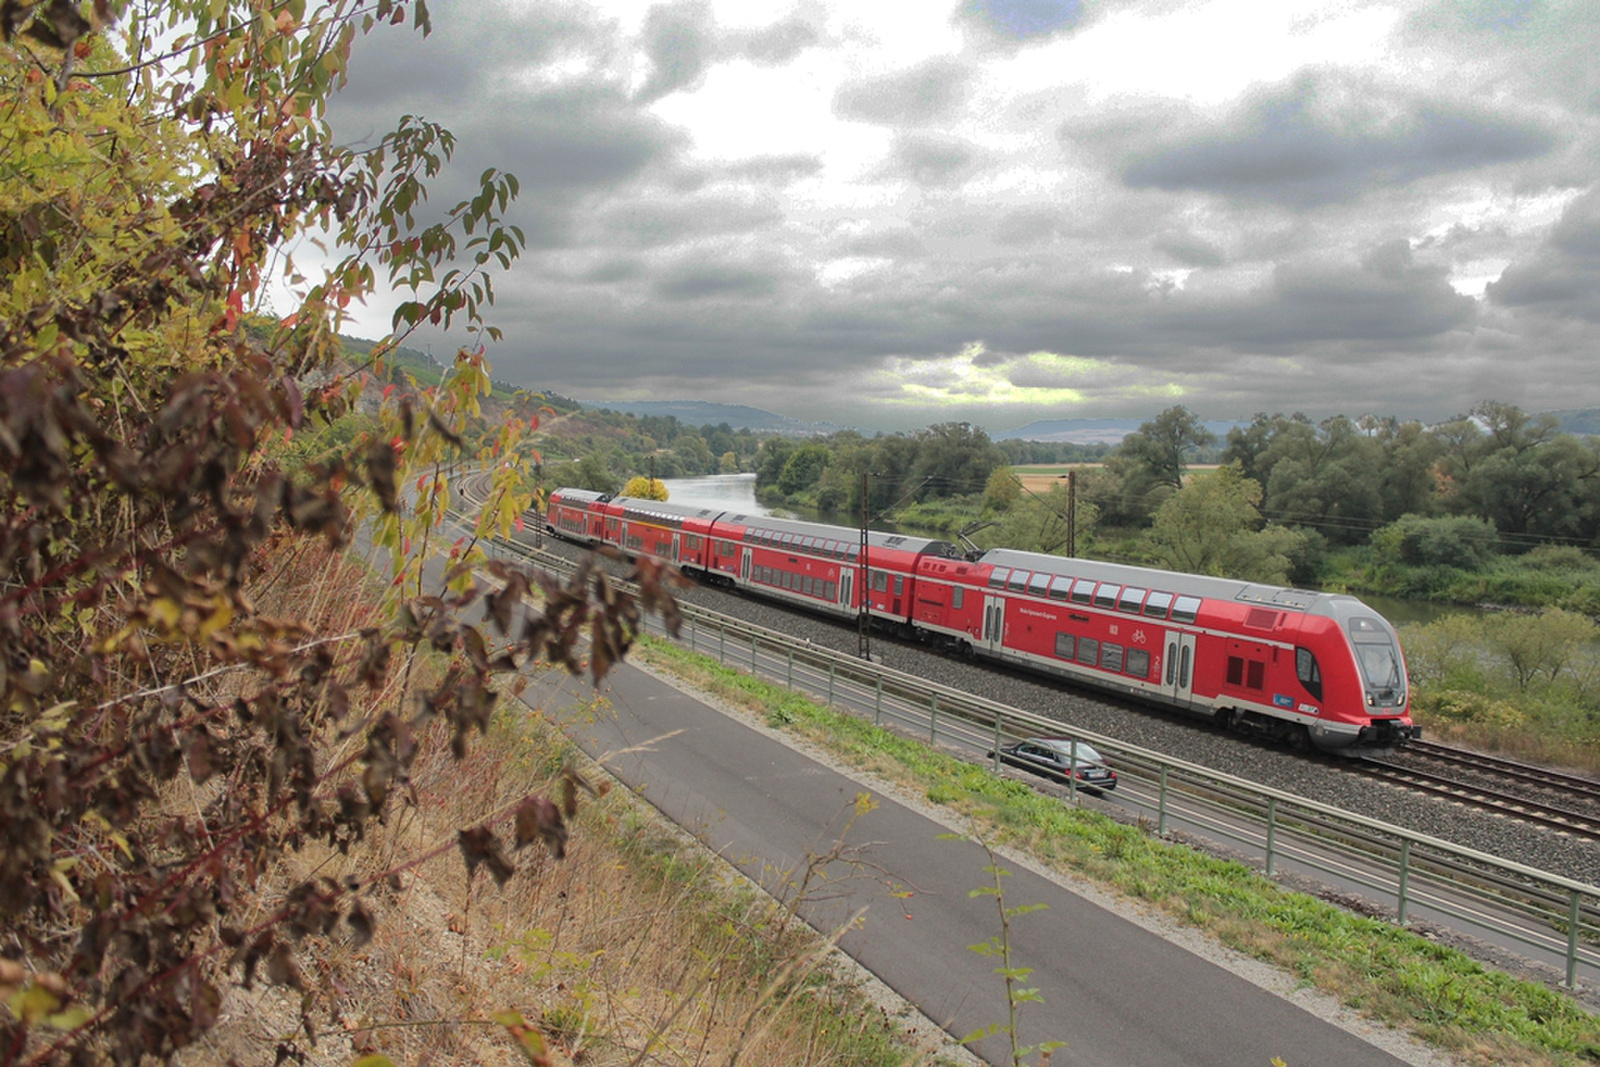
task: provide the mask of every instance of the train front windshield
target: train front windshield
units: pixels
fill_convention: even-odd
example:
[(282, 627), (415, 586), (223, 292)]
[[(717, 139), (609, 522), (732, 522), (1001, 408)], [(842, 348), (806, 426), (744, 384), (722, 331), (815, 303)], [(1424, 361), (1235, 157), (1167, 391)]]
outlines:
[(1396, 707), (1405, 704), (1405, 677), (1397, 641), (1389, 627), (1376, 618), (1358, 616), (1349, 620), (1348, 627), (1358, 662), (1364, 678), (1369, 705)]

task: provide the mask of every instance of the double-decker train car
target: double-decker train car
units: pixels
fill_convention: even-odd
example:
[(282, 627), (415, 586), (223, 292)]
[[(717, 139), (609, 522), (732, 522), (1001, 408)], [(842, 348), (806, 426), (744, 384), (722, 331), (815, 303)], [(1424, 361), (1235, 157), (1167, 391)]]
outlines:
[(653, 555), (709, 580), (840, 617), (857, 617), (864, 594), (873, 620), (944, 647), (1204, 716), (1234, 727), (1346, 754), (1385, 752), (1420, 734), (1409, 716), (1406, 674), (1398, 639), (1387, 621), (1353, 597), (1004, 549), (966, 556), (944, 541), (871, 531), (867, 547), (867, 589), (861, 590), (860, 532), (846, 528), (561, 489), (551, 495), (546, 518), (554, 534)]

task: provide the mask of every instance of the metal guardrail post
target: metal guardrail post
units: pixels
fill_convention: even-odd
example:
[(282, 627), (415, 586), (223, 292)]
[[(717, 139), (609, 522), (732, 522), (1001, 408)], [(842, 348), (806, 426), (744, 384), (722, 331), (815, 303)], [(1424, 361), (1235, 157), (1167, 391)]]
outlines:
[(1569, 895), (1569, 926), (1567, 942), (1565, 986), (1569, 989), (1575, 988), (1576, 978), (1581, 898), (1577, 890), (1570, 890)]
[(1077, 777), (1077, 760), (1078, 743), (1075, 737), (1070, 740), (1069, 747), (1069, 762), (1068, 775), (1069, 797), (1075, 805), (1077, 797), (1076, 781)]
[(696, 622), (691, 618), (688, 625), (689, 635), (689, 642), (691, 654), (696, 652), (696, 637), (698, 626)]
[(750, 670), (752, 675), (759, 677), (757, 661), (758, 649), (758, 636), (752, 632), (750, 644)]
[(874, 710), (874, 725), (881, 725), (882, 698), (883, 690), (883, 678), (881, 674), (877, 676)]
[(1400, 852), (1397, 891), (1397, 918), (1400, 925), (1406, 925), (1409, 900), (1408, 891), (1411, 839), (1402, 839)]
[(834, 703), (834, 690), (835, 684), (836, 664), (830, 661), (829, 666), (827, 697), (827, 707), (832, 708)]
[(1000, 752), (1002, 743), (1002, 717), (996, 714), (994, 725), (994, 739), (993, 750), (991, 754), (993, 768), (997, 774), (1001, 766)]
[(1166, 832), (1168, 783), (1168, 768), (1164, 765), (1160, 768), (1158, 798), (1158, 819), (1157, 828), (1158, 836), (1164, 836)]
[(719, 625), (719, 662), (725, 664), (726, 662), (726, 622)]
[(794, 653), (792, 648), (787, 650), (786, 661), (786, 688), (792, 691), (793, 687), (794, 659)]
[(933, 693), (930, 701), (929, 732), (930, 744), (936, 743), (937, 735), (938, 695)]
[(1274, 873), (1275, 855), (1276, 815), (1277, 797), (1268, 797), (1267, 809), (1266, 848), (1265, 867), (1267, 876), (1271, 877)]

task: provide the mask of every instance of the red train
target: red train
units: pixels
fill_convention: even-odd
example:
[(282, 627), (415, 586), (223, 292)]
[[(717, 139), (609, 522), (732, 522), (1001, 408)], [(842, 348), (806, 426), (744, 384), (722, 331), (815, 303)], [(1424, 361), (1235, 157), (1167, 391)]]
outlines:
[(1421, 735), (1409, 716), (1407, 675), (1396, 634), (1388, 622), (1354, 597), (1004, 549), (968, 558), (949, 542), (873, 531), (868, 536), (865, 591), (859, 530), (562, 488), (548, 498), (547, 519), (551, 532), (579, 542), (611, 544), (630, 554), (651, 554), (705, 579), (853, 620), (865, 601), (875, 621), (936, 644), (1158, 704), (1209, 716), (1227, 725), (1332, 752), (1380, 754)]

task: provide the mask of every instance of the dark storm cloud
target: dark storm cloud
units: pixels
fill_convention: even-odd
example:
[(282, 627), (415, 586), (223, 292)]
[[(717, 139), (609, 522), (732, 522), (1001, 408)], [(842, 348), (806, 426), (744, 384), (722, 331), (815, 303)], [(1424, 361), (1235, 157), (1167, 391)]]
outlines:
[(551, 88), (506, 98), (478, 113), (482, 117), (471, 127), (477, 151), (500, 160), (499, 166), (516, 174), (524, 187), (523, 197), (536, 196), (539, 189), (589, 189), (612, 186), (634, 177), (649, 164), (675, 153), (685, 142), (682, 134), (662, 121), (633, 108), (617, 87), (598, 82)]
[(746, 299), (767, 297), (777, 292), (785, 276), (781, 270), (723, 261), (707, 257), (692, 257), (661, 271), (652, 284), (652, 292), (661, 299), (671, 301), (696, 301), (714, 298)]
[(716, 50), (716, 26), (709, 5), (702, 3), (680, 3), (672, 5), (657, 5), (648, 12), (642, 32), (642, 42), (645, 53), (653, 64), (652, 72), (635, 98), (644, 105), (681, 89), (692, 87), (701, 79), (714, 58)]
[(773, 204), (729, 196), (708, 196), (659, 199), (635, 197), (597, 213), (592, 221), (605, 236), (604, 240), (628, 247), (643, 248), (677, 244), (686, 240), (718, 235), (743, 234), (781, 222), (782, 215)]
[(1550, 152), (1559, 144), (1555, 133), (1536, 120), (1469, 105), (1397, 92), (1343, 71), (1311, 71), (1251, 97), (1225, 121), (1134, 156), (1123, 165), (1120, 177), (1129, 187), (1201, 191), (1237, 200), (1264, 200), (1301, 208), (1354, 200), (1373, 187), (1407, 183), (1430, 176), (1531, 159)]
[(1485, 293), (1492, 303), (1526, 312), (1535, 309), (1560, 318), (1600, 322), (1600, 189), (1594, 189), (1570, 203), (1542, 245), (1530, 256), (1507, 267), (1498, 280), (1489, 284)]
[(548, 3), (533, 7), (512, 7), (496, 3), (442, 5), (433, 12), (433, 32), (427, 37), (404, 28), (378, 29), (355, 40), (349, 83), (332, 98), (331, 111), (347, 125), (356, 125), (371, 111), (379, 133), (393, 127), (392, 115), (414, 113), (437, 117), (439, 110), (473, 103), (487, 93), (494, 93), (514, 72), (533, 68), (568, 55), (589, 53), (606, 48), (610, 32), (586, 4)]
[(966, 67), (952, 57), (935, 57), (920, 64), (890, 74), (847, 82), (840, 87), (834, 98), (834, 112), (842, 118), (891, 126), (910, 126), (928, 124), (948, 116), (963, 100), (970, 75)]
[(957, 10), (955, 17), (958, 22), (974, 25), (997, 36), (1016, 41), (1027, 41), (1051, 36), (1075, 28), (1082, 20), (1084, 13), (1082, 0), (965, 0)]
[(902, 134), (896, 136), (890, 150), (889, 158), (882, 173), (887, 176), (904, 177), (917, 184), (927, 186), (947, 185), (959, 181), (960, 177), (971, 169), (974, 153), (970, 146), (954, 138), (928, 134)]
[(1210, 242), (1186, 233), (1172, 233), (1157, 238), (1153, 244), (1154, 249), (1170, 257), (1186, 267), (1196, 268), (1219, 267), (1227, 262), (1226, 254)]

